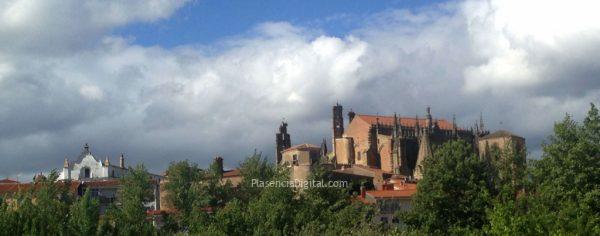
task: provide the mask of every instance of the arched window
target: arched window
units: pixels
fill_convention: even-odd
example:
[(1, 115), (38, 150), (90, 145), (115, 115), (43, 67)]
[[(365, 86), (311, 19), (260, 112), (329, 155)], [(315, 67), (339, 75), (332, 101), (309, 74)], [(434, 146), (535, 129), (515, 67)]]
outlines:
[(85, 169), (84, 167), (84, 178), (91, 178), (91, 173), (90, 169), (86, 167)]

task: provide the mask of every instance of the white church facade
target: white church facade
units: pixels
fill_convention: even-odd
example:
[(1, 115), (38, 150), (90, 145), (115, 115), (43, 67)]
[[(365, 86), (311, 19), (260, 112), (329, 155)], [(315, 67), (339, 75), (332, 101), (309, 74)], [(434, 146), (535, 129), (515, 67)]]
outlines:
[(88, 144), (85, 144), (84, 149), (75, 162), (71, 163), (67, 158), (65, 158), (62, 171), (59, 177), (59, 180), (84, 180), (89, 179), (112, 178), (119, 178), (125, 175), (128, 171), (125, 166), (125, 159), (123, 153), (119, 158), (119, 166), (112, 165), (108, 157), (107, 156), (103, 162), (95, 158), (90, 151)]
[[(129, 171), (125, 166), (125, 158), (122, 153), (119, 158), (119, 165), (112, 165), (108, 157), (102, 161), (98, 159), (91, 153), (89, 145), (86, 143), (81, 154), (72, 162), (65, 158), (62, 171), (59, 176), (58, 180), (68, 180), (79, 183), (78, 195), (83, 195), (86, 189), (90, 189), (92, 197), (97, 198), (100, 203), (101, 214), (112, 204), (117, 200), (119, 189), (122, 188), (120, 179), (126, 175)], [(153, 199), (149, 202), (144, 202), (145, 207), (149, 210), (160, 210), (160, 182), (164, 180), (164, 176), (149, 173), (153, 189)]]

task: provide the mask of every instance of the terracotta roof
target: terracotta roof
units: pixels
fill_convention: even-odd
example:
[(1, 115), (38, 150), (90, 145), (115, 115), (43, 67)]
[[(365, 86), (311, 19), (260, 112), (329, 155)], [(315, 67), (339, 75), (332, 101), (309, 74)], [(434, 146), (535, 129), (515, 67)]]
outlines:
[[(357, 114), (356, 117), (370, 124), (377, 124), (377, 118), (379, 118), (379, 123), (383, 125), (394, 125), (394, 116), (384, 116)], [(399, 117), (400, 123), (401, 126), (410, 127), (414, 127), (417, 123), (417, 119), (415, 118)], [(438, 125), (440, 129), (449, 130), (453, 129), (453, 123), (443, 119), (437, 119)], [(421, 118), (423, 119), (418, 119), (418, 123), (420, 127), (426, 126), (427, 118)], [(433, 122), (437, 121), (433, 118)], [(460, 130), (462, 129), (456, 128)]]
[(415, 189), (395, 190), (378, 190), (366, 191), (366, 194), (371, 196), (375, 198), (409, 198), (417, 192), (417, 191), (416, 187)]
[(7, 184), (18, 183), (17, 181), (6, 178), (7, 179), (4, 179), (0, 180), (0, 184)]
[(22, 184), (16, 183), (12, 183), (14, 184), (4, 184), (0, 185), (0, 195), (2, 195), (10, 193), (15, 193), (20, 191), (24, 191), (30, 188), (31, 183)]
[(523, 138), (521, 137), (516, 135), (508, 131), (504, 130), (499, 130), (495, 132), (487, 135), (481, 138), (482, 139), (500, 138), (501, 137), (512, 137)]
[(285, 153), (285, 151), (294, 150), (298, 150), (315, 149), (320, 149), (320, 147), (312, 144), (310, 144), (304, 143), (306, 144), (302, 144), (296, 145), (284, 150)]
[(234, 177), (241, 176), (240, 170), (238, 169), (232, 169), (234, 170), (229, 170), (224, 172), (223, 175), (224, 178), (229, 177)]
[[(0, 195), (8, 194), (12, 193), (16, 193), (20, 191), (26, 191), (32, 188), (40, 188), (41, 186), (40, 184), (32, 183), (12, 183), (8, 184), (4, 184), (0, 185)], [(76, 181), (72, 181), (70, 184), (69, 189), (72, 192), (76, 192), (78, 187), (79, 187), (80, 183)], [(62, 185), (64, 185), (64, 182), (57, 182), (57, 184)]]

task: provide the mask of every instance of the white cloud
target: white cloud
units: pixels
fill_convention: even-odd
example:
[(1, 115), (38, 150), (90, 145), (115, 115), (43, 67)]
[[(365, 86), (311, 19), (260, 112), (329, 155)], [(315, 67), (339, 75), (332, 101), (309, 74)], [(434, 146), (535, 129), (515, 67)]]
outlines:
[[(257, 147), (272, 157), (273, 138), (277, 124), (284, 117), (289, 121), (293, 143), (316, 142), (330, 135), (330, 106), (337, 100), (358, 112), (388, 114), (398, 112), (405, 117), (422, 114), (426, 105), (433, 105), (434, 116), (448, 118), (455, 112), (461, 124), (470, 125), (483, 110), (488, 127), (508, 129), (525, 136), (534, 146), (549, 133), (553, 121), (561, 119), (564, 112), (582, 114), (590, 101), (599, 101), (600, 85), (597, 81), (600, 41), (595, 23), (570, 22), (574, 28), (560, 26), (558, 33), (544, 29), (528, 31), (545, 22), (518, 15), (507, 15), (514, 7), (511, 2), (494, 1), (449, 3), (414, 12), (404, 10), (380, 12), (365, 22), (365, 26), (344, 37), (334, 37), (284, 22), (269, 22), (257, 26), (249, 33), (222, 43), (220, 51), (208, 53), (201, 48), (186, 45), (173, 49), (139, 46), (131, 39), (108, 34), (112, 28), (134, 22), (147, 22), (169, 17), (182, 2), (162, 1), (109, 2), (99, 1), (83, 5), (66, 1), (59, 12), (51, 11), (57, 2), (8, 1), (0, 4), (18, 9), (19, 4), (32, 4), (19, 10), (0, 10), (0, 39), (0, 84), (0, 154), (8, 164), (0, 167), (0, 172), (15, 173), (61, 166), (63, 156), (78, 154), (77, 146), (89, 141), (97, 154), (112, 155), (124, 152), (158, 172), (173, 160), (188, 158), (207, 163), (215, 153), (224, 155), (230, 166)], [(535, 11), (556, 24), (559, 20), (549, 18), (559, 6), (546, 13), (540, 8)], [(29, 36), (18, 42), (12, 39)], [(72, 20), (80, 23), (71, 27)]]
[(68, 0), (5, 0), (0, 3), (0, 50), (20, 53), (39, 54), (50, 53), (55, 56), (77, 49), (94, 46), (99, 38), (116, 27), (137, 22), (151, 22), (169, 17), (176, 10), (184, 4), (187, 0), (149, 0), (115, 1), (94, 0), (90, 1)]
[(567, 78), (557, 78), (552, 74), (544, 73), (556, 67), (565, 68), (564, 64), (556, 62), (562, 57), (567, 57), (571, 54), (583, 53), (589, 52), (590, 48), (574, 48), (570, 45), (576, 42), (584, 42), (590, 37), (593, 41), (593, 47), (598, 47), (600, 36), (600, 16), (594, 9), (600, 8), (600, 3), (593, 1), (507, 1), (496, 0), (487, 2), (471, 1), (465, 2), (462, 7), (462, 12), (468, 25), (469, 34), (473, 44), (473, 50), (483, 62), (477, 65), (472, 65), (465, 70), (465, 90), (471, 92), (490, 92), (496, 90), (518, 89), (525, 87), (538, 86)]

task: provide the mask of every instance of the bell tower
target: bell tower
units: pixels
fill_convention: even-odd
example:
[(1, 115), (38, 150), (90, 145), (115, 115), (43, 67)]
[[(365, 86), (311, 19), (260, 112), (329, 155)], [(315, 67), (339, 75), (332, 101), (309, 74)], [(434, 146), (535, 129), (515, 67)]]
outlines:
[(337, 104), (333, 107), (333, 137), (334, 139), (339, 138), (341, 138), (344, 132), (343, 115), (343, 108), (339, 103), (335, 103)]

